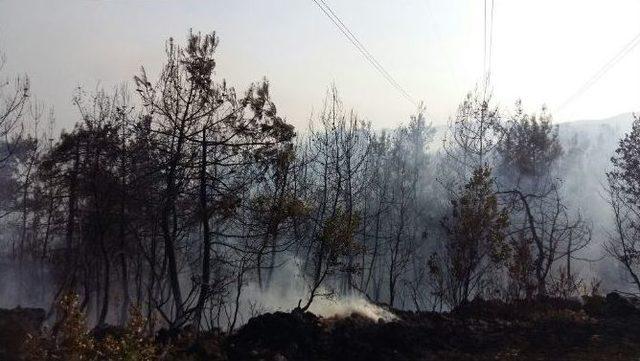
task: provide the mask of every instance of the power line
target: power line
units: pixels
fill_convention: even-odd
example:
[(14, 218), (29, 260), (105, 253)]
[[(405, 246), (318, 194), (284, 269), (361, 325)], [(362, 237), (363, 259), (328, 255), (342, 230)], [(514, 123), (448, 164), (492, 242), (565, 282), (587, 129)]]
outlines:
[(495, 7), (494, 0), (491, 1), (490, 20), (489, 41), (489, 50), (488, 48), (489, 53), (488, 57), (487, 82), (488, 84), (490, 81), (491, 72), (492, 66), (492, 57), (493, 41), (493, 37), (494, 15), (494, 9)]
[(333, 23), (340, 31), (377, 71), (406, 99), (415, 106), (419, 105), (409, 94), (389, 73), (380, 63), (367, 49), (350, 30), (348, 27), (324, 0), (313, 0), (314, 2)]
[(360, 50), (364, 52), (364, 55), (372, 61), (377, 69), (382, 72), (386, 79), (390, 81), (394, 87), (398, 88), (403, 94), (410, 97), (409, 95), (399, 84), (384, 68), (350, 30), (349, 28), (341, 19), (324, 0), (319, 0), (339, 23), (342, 28), (348, 33), (349, 37), (355, 41), (356, 45)]
[(491, 3), (489, 17), (487, 15), (488, 9), (487, 0), (484, 0), (484, 33), (483, 66), (483, 71), (484, 91), (485, 93), (490, 84), (491, 71), (492, 65), (492, 58), (493, 36), (494, 13), (495, 5), (494, 0), (491, 0)]
[(408, 93), (384, 68), (350, 30), (346, 25), (324, 0), (318, 0), (323, 4), (321, 5), (317, 0), (313, 0), (342, 33), (360, 52), (371, 65), (397, 90), (410, 102), (415, 106), (418, 106), (415, 101)]
[(619, 52), (618, 52), (583, 84), (579, 89), (562, 103), (556, 110), (556, 112), (561, 110), (576, 99), (585, 92), (606, 74), (610, 70), (616, 65), (634, 49), (640, 44), (640, 32), (634, 36), (632, 40), (625, 44)]
[(487, 10), (487, 0), (484, 0), (484, 9), (483, 16), (484, 14), (483, 23), (484, 27), (483, 32), (483, 42), (484, 40), (483, 49), (483, 74), (484, 77), (486, 75), (487, 63)]

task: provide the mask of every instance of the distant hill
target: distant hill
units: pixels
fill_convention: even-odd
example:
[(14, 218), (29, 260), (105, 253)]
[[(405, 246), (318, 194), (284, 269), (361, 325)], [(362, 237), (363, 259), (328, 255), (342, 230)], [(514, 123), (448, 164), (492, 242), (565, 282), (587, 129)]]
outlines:
[(566, 139), (577, 132), (586, 132), (583, 134), (594, 135), (599, 135), (604, 134), (621, 136), (630, 129), (634, 118), (632, 113), (624, 113), (609, 118), (601, 119), (584, 120), (559, 123), (560, 135), (562, 138)]
[(633, 119), (633, 113), (622, 113), (617, 115), (602, 119), (597, 119), (581, 120), (565, 122), (560, 123), (560, 125), (617, 125), (615, 124), (622, 125), (630, 125)]

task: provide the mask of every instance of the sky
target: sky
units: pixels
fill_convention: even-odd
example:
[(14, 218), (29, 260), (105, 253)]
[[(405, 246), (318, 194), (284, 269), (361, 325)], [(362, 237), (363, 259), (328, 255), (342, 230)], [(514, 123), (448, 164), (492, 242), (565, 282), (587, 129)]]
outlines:
[[(100, 87), (109, 89), (130, 81), (143, 65), (151, 75), (156, 74), (164, 61), (164, 42), (171, 36), (182, 42), (189, 31), (216, 32), (220, 39), (215, 74), (240, 90), (265, 77), (270, 81), (273, 98), (281, 115), (298, 127), (305, 127), (311, 114), (320, 108), (328, 86), (335, 82), (345, 105), (379, 128), (405, 123), (417, 109), (386, 81), (343, 36), (312, 0), (64, 0), (0, 0), (0, 47), (8, 59), (1, 75), (29, 74), (33, 91), (39, 100), (55, 108), (58, 127), (69, 128), (79, 119), (71, 101), (75, 89), (80, 86), (90, 90)], [(564, 107), (557, 109), (632, 39), (640, 32), (640, 2), (636, 0), (494, 0), (494, 20), (491, 53), (491, 92), (496, 103), (507, 110), (519, 98), (531, 112), (546, 104), (557, 121), (603, 118), (640, 109), (640, 46), (630, 52), (596, 83)], [(424, 102), (430, 119), (436, 124), (444, 122), (455, 114), (457, 106), (467, 92), (482, 84), (484, 69), (484, 0), (325, 0), (391, 75), (414, 99)]]

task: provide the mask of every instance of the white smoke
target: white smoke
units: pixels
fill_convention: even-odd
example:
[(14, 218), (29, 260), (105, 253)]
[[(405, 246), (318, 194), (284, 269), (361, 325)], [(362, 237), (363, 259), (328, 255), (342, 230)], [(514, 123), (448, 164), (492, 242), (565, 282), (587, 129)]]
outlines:
[(40, 263), (27, 261), (20, 262), (10, 260), (5, 255), (0, 263), (0, 308), (29, 307), (36, 307), (45, 308), (49, 307), (54, 291), (54, 284), (48, 267)]
[(631, 129), (633, 114), (625, 113), (608, 119), (561, 123), (559, 127), (560, 142), (567, 153), (561, 176), (563, 184), (563, 195), (571, 212), (580, 212), (586, 221), (590, 222), (592, 227), (592, 243), (575, 255), (582, 260), (589, 260), (575, 262), (575, 269), (579, 271), (579, 276), (588, 283), (592, 280), (602, 280), (601, 291), (606, 293), (614, 289), (628, 291), (631, 284), (624, 281), (626, 273), (615, 260), (608, 256), (603, 247), (611, 232), (613, 215), (604, 193), (606, 178), (605, 174), (611, 167), (611, 158), (615, 153), (620, 138)]
[(318, 315), (325, 317), (345, 317), (355, 313), (373, 320), (377, 320), (381, 319), (387, 322), (397, 319), (397, 316), (385, 309), (369, 302), (360, 296), (354, 295), (332, 299), (328, 299), (324, 298), (320, 299), (310, 307), (310, 311)]

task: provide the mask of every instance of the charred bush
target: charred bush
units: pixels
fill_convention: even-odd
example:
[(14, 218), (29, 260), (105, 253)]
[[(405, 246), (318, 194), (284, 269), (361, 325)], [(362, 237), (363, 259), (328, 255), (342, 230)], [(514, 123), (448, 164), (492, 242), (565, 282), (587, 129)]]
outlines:
[(577, 312), (582, 309), (582, 305), (578, 300), (549, 297), (541, 297), (528, 300), (527, 299), (513, 300), (509, 302), (494, 299), (488, 300), (477, 298), (470, 302), (461, 305), (453, 309), (451, 313), (457, 317), (464, 318), (515, 320), (538, 318), (542, 315), (559, 310), (567, 310)]
[(0, 360), (10, 361), (23, 359), (24, 347), (29, 335), (34, 335), (38, 333), (45, 319), (45, 310), (37, 308), (22, 308), (18, 307), (10, 310), (4, 309), (0, 309)]
[(240, 328), (236, 334), (230, 337), (229, 342), (230, 359), (241, 360), (274, 359), (278, 354), (289, 360), (314, 360), (320, 354), (324, 336), (319, 318), (313, 314), (297, 309), (290, 313), (279, 312), (263, 314), (250, 320), (247, 324)]

